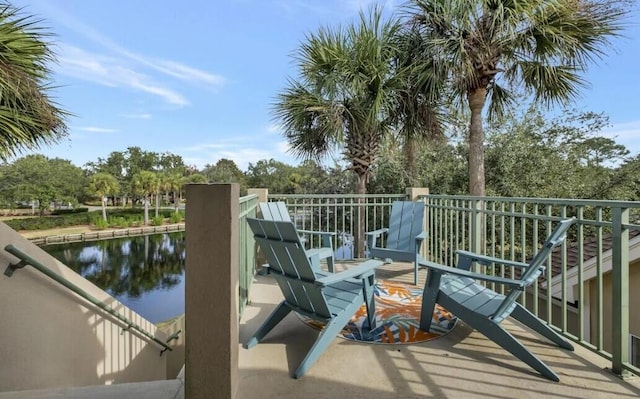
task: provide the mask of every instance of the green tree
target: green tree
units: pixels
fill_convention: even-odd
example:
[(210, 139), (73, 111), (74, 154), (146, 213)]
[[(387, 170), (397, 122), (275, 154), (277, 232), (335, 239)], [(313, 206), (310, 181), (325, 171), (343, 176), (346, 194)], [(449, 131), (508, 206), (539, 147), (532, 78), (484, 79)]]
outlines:
[(246, 175), (241, 171), (233, 160), (225, 159), (224, 158), (217, 161), (215, 165), (211, 165), (207, 164), (202, 172), (207, 177), (210, 182), (227, 183), (233, 183), (231, 182), (239, 183), (240, 187), (240, 195), (246, 195), (247, 190)]
[(499, 196), (569, 198), (612, 199), (627, 198), (633, 194), (624, 189), (625, 185), (613, 177), (618, 176), (618, 166), (624, 163), (629, 152), (626, 148), (609, 138), (598, 135), (608, 122), (607, 118), (600, 114), (565, 110), (560, 117), (551, 118), (539, 108), (531, 107), (525, 111), (502, 119), (498, 125), (490, 128), (488, 132), (486, 157), (487, 173), (487, 189), (490, 194)]
[(49, 34), (37, 25), (38, 21), (29, 16), (21, 15), (18, 10), (8, 4), (2, 4), (0, 8), (0, 160), (5, 160), (24, 149), (32, 150), (40, 148), (44, 144), (54, 143), (67, 136), (67, 129), (64, 119), (68, 114), (52, 101), (49, 95), (52, 86), (48, 83), (50, 73), (49, 67), (56, 59), (45, 39)]
[(462, 103), (466, 103), (470, 114), (468, 137), (469, 151), (469, 191), (472, 195), (485, 196), (483, 109), (488, 101), (487, 117), (491, 119), (500, 116), (507, 107), (514, 106), (513, 90), (523, 88), (534, 95), (535, 100), (549, 104), (573, 99), (584, 82), (580, 75), (593, 58), (601, 56), (611, 37), (621, 29), (620, 21), (624, 13), (614, 2), (593, 0), (535, 0), (519, 1), (479, 0), (412, 0), (409, 15), (411, 23), (419, 23), (429, 57), (433, 60), (429, 65), (448, 75), (452, 94)]
[(58, 158), (50, 159), (42, 155), (30, 155), (16, 160), (13, 164), (3, 167), (3, 178), (0, 192), (3, 197), (12, 201), (30, 201), (38, 204), (41, 215), (52, 203), (69, 202), (76, 203), (78, 198), (83, 194), (85, 183), (83, 171), (67, 160), (63, 160)]
[[(445, 116), (443, 99), (446, 79), (444, 74), (433, 65), (433, 61), (429, 56), (418, 24), (413, 23), (405, 25), (398, 38), (399, 51), (394, 60), (397, 75), (402, 81), (401, 86), (395, 90), (395, 105), (392, 110), (391, 116), (395, 127), (394, 131), (398, 140), (395, 144), (402, 147), (403, 180), (407, 186), (419, 187), (419, 171), (417, 162), (419, 147), (425, 142), (445, 140), (444, 127)], [(390, 160), (385, 160), (386, 167), (391, 166)]]
[(149, 204), (151, 195), (157, 192), (158, 182), (157, 174), (153, 172), (145, 170), (139, 171), (132, 178), (132, 192), (142, 197), (143, 204), (144, 206), (144, 224), (149, 225)]
[(100, 198), (101, 202), (103, 220), (107, 222), (106, 205), (106, 197), (108, 196), (117, 194), (119, 190), (119, 183), (115, 177), (106, 173), (96, 173), (90, 177), (88, 190), (91, 194)]
[(288, 86), (278, 96), (273, 113), (282, 123), (285, 135), (296, 155), (305, 158), (319, 158), (339, 146), (344, 144), (344, 155), (350, 164), (350, 168), (358, 177), (356, 193), (365, 194), (367, 181), (372, 166), (380, 153), (380, 144), (383, 137), (391, 129), (389, 114), (394, 102), (394, 88), (400, 83), (393, 70), (393, 61), (398, 51), (395, 40), (401, 25), (394, 19), (384, 21), (380, 11), (375, 7), (368, 16), (361, 12), (359, 23), (335, 29), (323, 28), (309, 35), (296, 54), (300, 76), (299, 80), (291, 80)]
[[(395, 103), (395, 90), (401, 82), (392, 62), (398, 53), (397, 36), (401, 26), (395, 18), (384, 20), (380, 9), (371, 8), (368, 15), (361, 11), (359, 21), (344, 28), (322, 28), (315, 33), (309, 34), (297, 52), (296, 58), (300, 75), (299, 80), (291, 80), (286, 88), (278, 95), (274, 109), (275, 116), (281, 123), (286, 137), (294, 154), (300, 157), (318, 159), (340, 146), (344, 146), (343, 153), (357, 179), (356, 194), (365, 194), (367, 181), (380, 152), (380, 144), (383, 137), (390, 132), (392, 123), (391, 110)], [(356, 241), (357, 254), (363, 255), (364, 220), (359, 220)]]
[(248, 181), (248, 185), (253, 188), (267, 188), (271, 193), (278, 194), (290, 194), (294, 193), (294, 188), (289, 177), (293, 171), (293, 167), (282, 162), (272, 159), (267, 160), (260, 160), (254, 164), (249, 163), (246, 175)]
[(181, 198), (181, 191), (183, 184), (183, 176), (180, 174), (175, 172), (165, 175), (164, 180), (164, 187), (172, 193), (172, 197), (173, 199), (175, 212), (179, 211), (180, 202)]

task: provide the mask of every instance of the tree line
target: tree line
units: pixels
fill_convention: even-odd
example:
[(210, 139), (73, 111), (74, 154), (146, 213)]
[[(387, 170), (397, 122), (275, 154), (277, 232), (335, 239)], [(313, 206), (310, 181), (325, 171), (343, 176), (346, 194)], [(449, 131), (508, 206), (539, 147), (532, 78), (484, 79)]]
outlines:
[[(309, 159), (293, 166), (271, 158), (250, 163), (244, 172), (233, 160), (221, 159), (200, 169), (186, 165), (180, 155), (147, 151), (131, 146), (123, 151), (113, 151), (108, 156), (79, 167), (67, 160), (31, 154), (0, 166), (0, 206), (13, 209), (20, 203), (38, 202), (43, 211), (53, 203), (82, 203), (93, 201), (116, 206), (171, 206), (178, 210), (184, 195), (183, 186), (188, 183), (235, 182), (240, 184), (242, 196), (246, 194), (248, 188), (268, 188), (271, 193), (288, 194), (339, 194), (354, 193), (358, 181), (347, 164), (335, 163), (329, 166)], [(586, 198), (595, 199), (640, 200), (640, 155), (630, 153), (625, 146), (599, 133), (609, 124), (606, 115), (568, 110), (553, 118), (548, 117), (542, 109), (532, 106), (523, 111), (506, 115), (496, 124), (487, 126), (486, 156), (487, 190), (489, 195), (511, 197)], [(380, 159), (372, 168), (370, 177), (366, 183), (368, 193), (399, 194), (408, 186), (428, 187), (431, 193), (446, 194), (466, 194), (468, 183), (466, 168), (469, 150), (467, 142), (454, 137), (451, 141), (423, 141), (418, 144), (414, 164), (417, 173), (413, 177), (406, 168), (403, 149), (392, 137), (382, 142)]]

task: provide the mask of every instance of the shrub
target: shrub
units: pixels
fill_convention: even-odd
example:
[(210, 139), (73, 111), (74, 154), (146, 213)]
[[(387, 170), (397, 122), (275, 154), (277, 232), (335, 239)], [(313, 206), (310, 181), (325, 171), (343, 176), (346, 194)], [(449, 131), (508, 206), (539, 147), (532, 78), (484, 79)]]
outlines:
[(179, 223), (183, 220), (183, 216), (181, 213), (177, 212), (173, 212), (170, 216), (169, 219), (170, 223), (175, 224), (175, 223)]
[(158, 226), (163, 225), (164, 221), (164, 217), (160, 215), (157, 217), (155, 217), (151, 218), (150, 224), (153, 226)]
[(102, 230), (106, 229), (107, 228), (109, 224), (108, 221), (104, 221), (104, 219), (100, 218), (95, 220), (95, 225), (97, 229)]
[(73, 226), (90, 224), (94, 223), (94, 218), (100, 218), (100, 211), (95, 212), (75, 213), (71, 214), (52, 216), (43, 216), (24, 219), (15, 219), (4, 221), (8, 226), (15, 230), (39, 230)]
[(82, 213), (86, 213), (88, 212), (88, 208), (84, 207), (79, 207), (81, 208), (63, 209), (54, 209), (51, 213), (51, 215), (60, 215), (69, 214)]

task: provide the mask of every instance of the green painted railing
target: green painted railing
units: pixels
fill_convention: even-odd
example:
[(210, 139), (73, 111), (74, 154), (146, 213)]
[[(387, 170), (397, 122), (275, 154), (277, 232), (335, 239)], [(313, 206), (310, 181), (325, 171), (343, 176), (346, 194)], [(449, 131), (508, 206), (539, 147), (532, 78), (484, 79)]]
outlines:
[(256, 251), (255, 240), (246, 220), (247, 217), (255, 217), (258, 204), (258, 195), (251, 195), (240, 198), (239, 209), (239, 309), (241, 314), (248, 300), (250, 286), (254, 275), (255, 267), (255, 257)]
[[(363, 237), (358, 237), (357, 230), (358, 220), (364, 217), (364, 231), (372, 231), (383, 227), (387, 227), (392, 201), (405, 200), (407, 196), (403, 194), (391, 195), (384, 194), (348, 195), (337, 194), (317, 195), (269, 194), (268, 201), (285, 201), (297, 228), (308, 230), (337, 232), (339, 241), (334, 244), (339, 247), (352, 237), (354, 246), (353, 254), (358, 254), (360, 247), (363, 243)], [(311, 245), (320, 245), (319, 237), (315, 237), (319, 242), (312, 242)]]
[[(619, 375), (632, 373), (640, 375), (640, 342), (632, 343), (631, 335), (640, 336), (640, 312), (630, 310), (632, 306), (640, 306), (640, 202), (521, 198), (511, 198), (429, 195), (420, 198), (427, 204), (426, 224), (429, 235), (423, 254), (432, 261), (452, 265), (456, 263), (456, 249), (470, 250), (497, 257), (526, 262), (537, 250), (555, 226), (554, 222), (569, 217), (577, 217), (577, 222), (570, 230), (567, 241), (550, 258), (544, 275), (520, 299), (530, 310), (568, 337), (610, 360), (613, 372)], [(284, 201), (299, 229), (331, 231), (353, 235), (357, 244), (359, 238), (356, 225), (359, 216), (364, 216), (366, 232), (387, 226), (392, 201), (407, 199), (405, 195), (297, 195), (269, 194), (269, 201)], [(483, 272), (513, 278), (512, 271), (495, 267), (483, 267)], [(630, 276), (630, 261), (635, 270)], [(492, 286), (499, 292), (503, 287)], [(637, 345), (633, 354), (630, 348)]]
[(135, 330), (140, 334), (162, 347), (161, 354), (168, 350), (172, 352), (173, 348), (168, 343), (177, 338), (181, 332), (180, 330), (168, 337), (166, 342), (159, 339), (146, 330), (117, 311), (110, 306), (99, 300), (78, 286), (51, 270), (41, 263), (14, 246), (10, 244), (4, 247), (4, 250), (21, 260), (16, 264), (11, 264), (5, 269), (4, 274), (10, 278), (15, 271), (26, 266), (31, 266), (40, 272), (107, 313), (113, 316), (125, 325), (123, 331)]
[[(430, 195), (423, 198), (427, 205), (428, 245), (427, 257), (432, 261), (455, 265), (456, 258), (455, 251), (461, 249), (524, 262), (530, 258), (555, 226), (553, 222), (575, 216), (579, 222), (571, 228), (566, 243), (550, 257), (543, 278), (521, 297), (521, 302), (538, 316), (570, 338), (610, 359), (614, 373), (621, 375), (631, 373), (640, 374), (638, 359), (630, 359), (630, 332), (640, 336), (640, 313), (630, 311), (630, 295), (631, 283), (629, 271), (630, 253), (640, 251), (640, 202), (520, 198), (475, 197)], [(482, 272), (504, 276), (506, 270), (484, 266)], [(634, 297), (636, 306), (640, 305), (640, 294)], [(636, 274), (635, 284), (640, 284), (640, 274)], [(640, 259), (636, 259), (636, 266), (640, 268)]]

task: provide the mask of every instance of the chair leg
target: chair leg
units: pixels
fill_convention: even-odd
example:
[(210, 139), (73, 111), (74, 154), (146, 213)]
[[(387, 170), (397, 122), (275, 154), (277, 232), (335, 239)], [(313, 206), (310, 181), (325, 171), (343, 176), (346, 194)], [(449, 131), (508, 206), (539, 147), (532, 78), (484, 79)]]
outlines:
[(431, 322), (433, 317), (433, 314), (438, 297), (440, 286), (442, 274), (429, 269), (426, 282), (424, 287), (422, 300), (420, 322), (420, 329), (426, 332), (430, 331)]
[(527, 349), (513, 336), (508, 332), (502, 328), (502, 326), (480, 316), (476, 317), (460, 317), (471, 326), (483, 334), (488, 338), (512, 354), (548, 379), (558, 382), (559, 378), (556, 373), (552, 370), (536, 356)]
[(345, 309), (337, 316), (329, 322), (321, 332), (309, 351), (294, 373), (293, 378), (301, 378), (316, 361), (334, 339), (361, 305), (361, 301), (355, 301)]
[(253, 335), (243, 346), (246, 350), (254, 346), (258, 343), (290, 312), (291, 308), (285, 304), (283, 300), (269, 316)]
[(525, 325), (564, 349), (573, 351), (574, 349), (572, 344), (526, 309), (519, 304), (516, 304), (516, 307), (510, 315)]
[(367, 311), (367, 319), (370, 330), (376, 329), (375, 304), (374, 289), (373, 287), (375, 283), (375, 277), (374, 273), (368, 274), (370, 275), (363, 276), (363, 293)]
[(335, 271), (334, 266), (334, 258), (332, 254), (331, 256), (326, 258), (327, 263), (328, 271), (332, 273), (336, 272)]

